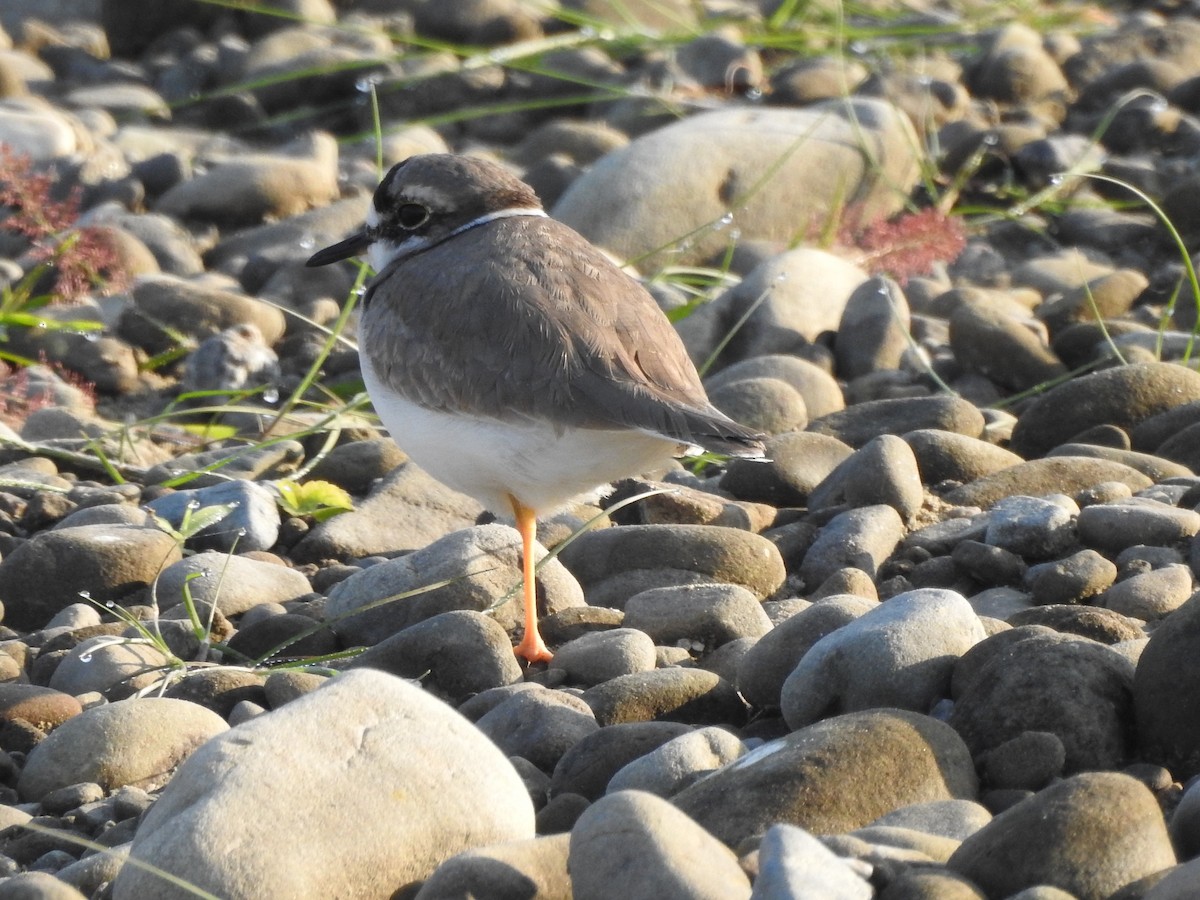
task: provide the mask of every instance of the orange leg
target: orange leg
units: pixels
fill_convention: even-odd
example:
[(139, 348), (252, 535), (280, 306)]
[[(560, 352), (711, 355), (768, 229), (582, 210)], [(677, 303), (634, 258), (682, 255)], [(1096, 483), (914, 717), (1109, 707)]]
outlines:
[(549, 661), (553, 656), (539, 635), (537, 619), (534, 545), (536, 534), (536, 516), (533, 510), (526, 508), (510, 494), (509, 498), (516, 521), (516, 526), (521, 536), (523, 557), (524, 617), (524, 634), (520, 644), (513, 649), (517, 655), (531, 662)]

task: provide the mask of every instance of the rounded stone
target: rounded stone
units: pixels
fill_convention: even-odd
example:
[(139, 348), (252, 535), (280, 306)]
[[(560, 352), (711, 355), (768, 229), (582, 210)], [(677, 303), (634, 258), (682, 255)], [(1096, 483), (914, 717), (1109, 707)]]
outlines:
[(1048, 346), (1041, 326), (1032, 329), (1029, 324), (993, 308), (963, 303), (950, 317), (950, 342), (956, 358), (963, 361), (966, 367), (987, 377), (995, 384), (1008, 391), (1023, 391), (1064, 376), (1068, 370)]
[(457, 610), (433, 616), (394, 634), (357, 655), (346, 665), (351, 668), (379, 669), (404, 678), (420, 679), (427, 690), (458, 703), (475, 693), (521, 681), (521, 667), (516, 661), (508, 635), (494, 619), (472, 610)]
[(884, 434), (901, 435), (915, 430), (934, 429), (953, 432), (976, 438), (983, 434), (985, 422), (982, 415), (975, 406), (955, 396), (940, 395), (936, 396), (872, 400), (855, 404), (842, 411), (828, 414), (809, 423), (808, 431), (834, 437), (855, 448), (861, 447), (874, 438)]
[(946, 494), (943, 499), (951, 505), (989, 507), (1002, 498), (1015, 495), (1038, 496), (1055, 493), (1071, 495), (1105, 482), (1121, 482), (1136, 492), (1152, 485), (1151, 479), (1132, 467), (1113, 461), (1083, 457), (1049, 457), (1020, 463), (981, 477)]
[[(896, 710), (872, 710), (832, 717), (760, 747), (674, 796), (673, 803), (727, 844), (732, 847), (782, 821), (818, 834), (839, 834), (863, 826), (889, 812), (912, 803), (944, 799), (974, 799), (978, 787), (970, 754), (956, 733), (948, 726), (923, 715)], [(853, 793), (845, 790), (849, 783), (857, 786)]]
[(563, 754), (584, 737), (600, 728), (586, 703), (572, 695), (557, 691), (543, 689), (517, 692), (475, 721), (476, 727), (487, 736), (509, 757), (517, 756), (525, 759), (544, 772), (551, 772)]
[(1079, 637), (1054, 634), (1033, 635), (1014, 642), (1002, 632), (999, 653), (981, 643), (980, 650), (986, 660), (958, 695), (949, 721), (976, 756), (997, 747), (1027, 731), (1044, 731), (1058, 736), (1066, 751), (1065, 771), (1069, 774), (1086, 769), (1112, 769), (1122, 764), (1131, 749), (1127, 726), (1133, 707), (1133, 667), (1119, 654), (1096, 642)]
[(580, 582), (590, 605), (622, 607), (629, 597), (641, 590), (671, 584), (707, 582), (718, 582), (744, 586), (760, 599), (771, 595), (782, 585), (786, 572), (778, 548), (765, 537), (734, 528), (696, 525), (647, 525), (620, 527), (589, 531), (565, 548), (558, 558)]
[(782, 381), (792, 386), (800, 395), (803, 400), (808, 416), (819, 417), (844, 408), (845, 403), (841, 388), (831, 374), (819, 366), (800, 357), (781, 354), (766, 354), (748, 358), (727, 366), (705, 380), (705, 387), (712, 393), (729, 383), (746, 379), (767, 378)]
[(920, 429), (903, 433), (903, 439), (912, 447), (924, 484), (934, 485), (944, 481), (967, 483), (1023, 462), (1022, 458), (1005, 449), (978, 438), (937, 429)]
[(735, 760), (746, 752), (746, 747), (732, 732), (720, 727), (704, 727), (675, 738), (624, 766), (613, 775), (608, 784), (607, 793), (622, 790), (642, 790), (667, 798), (713, 771)]
[(1041, 605), (1075, 603), (1085, 600), (1101, 593), (1116, 581), (1117, 569), (1112, 562), (1093, 550), (1082, 550), (1061, 559), (1030, 566), (1024, 575), (1024, 585), (1031, 593), (1035, 602)]
[(1200, 773), (1200, 666), (1194, 650), (1200, 640), (1200, 594), (1193, 597), (1164, 619), (1153, 632), (1139, 659), (1133, 685), (1133, 692), (1137, 742), (1145, 759), (1165, 766), (1181, 781)]
[(1157, 800), (1142, 784), (1129, 776), (1112, 772), (1088, 772), (1056, 783), (1004, 812), (967, 839), (947, 862), (948, 868), (967, 877), (992, 896), (1008, 896), (1037, 885), (1055, 886), (1079, 898), (1105, 898), (1144, 876), (1174, 866), (1175, 856)]
[(1200, 513), (1167, 505), (1159, 502), (1131, 498), (1125, 502), (1094, 504), (1080, 511), (1077, 525), (1080, 538), (1086, 545), (1115, 554), (1131, 546), (1140, 545), (1169, 545), (1194, 536), (1200, 531)]
[(1049, 732), (1026, 731), (984, 753), (980, 761), (980, 772), (988, 787), (998, 789), (1018, 789), (1037, 791), (1062, 775), (1066, 759), (1065, 748), (1057, 735)]
[(569, 682), (586, 686), (596, 685), (620, 676), (652, 670), (655, 666), (655, 654), (654, 641), (643, 631), (623, 627), (581, 635), (557, 648), (550, 667), (564, 672)]
[[(899, 209), (893, 186), (915, 181), (914, 138), (906, 120), (884, 102), (860, 97), (805, 109), (734, 108), (693, 116), (638, 138), (627, 147), (610, 154), (574, 183), (554, 207), (553, 214), (589, 239), (624, 258), (641, 257), (674, 243), (679, 235), (718, 220), (728, 210), (728, 196), (744, 193), (769, 170), (774, 190), (748, 192), (737, 218), (745, 238), (789, 241), (803, 212), (793, 207), (783, 210), (770, 200), (777, 190), (805, 198), (805, 205), (819, 214), (852, 183), (869, 219)], [(686, 254), (668, 257), (673, 265), (698, 262), (725, 248), (726, 236), (715, 232), (696, 236)], [(868, 167), (860, 154), (847, 155), (847, 147), (867, 140), (877, 167)], [(840, 172), (839, 178), (814, 178), (815, 172)], [(679, 175), (688, 172), (687, 187), (681, 190)], [(802, 152), (795, 153), (797, 139), (802, 142)]]
[(804, 655), (783, 684), (780, 707), (790, 728), (797, 729), (831, 714), (880, 707), (926, 711), (938, 700), (949, 696), (952, 671), (956, 660), (986, 636), (971, 605), (956, 592), (936, 589), (919, 589), (890, 598), (816, 642)]
[(82, 706), (72, 694), (40, 686), (10, 682), (0, 684), (0, 721), (6, 722), (21, 719), (44, 731), (49, 731), (82, 712)]
[(1012, 496), (1000, 500), (991, 508), (985, 540), (987, 544), (1007, 550), (1021, 557), (1044, 559), (1058, 555), (1074, 543), (1074, 518), (1071, 511), (1060, 504), (1034, 497)]
[[(260, 896), (264, 887), (299, 900), (343, 895), (380, 896), (428, 877), (440, 862), (459, 852), (492, 843), (533, 838), (534, 811), (524, 784), (498, 748), (462, 717), (415, 685), (379, 672), (355, 671), (338, 676), (322, 687), (205, 745), (179, 770), (139, 826), (130, 855), (220, 897)], [(117, 900), (149, 896), (169, 898), (193, 896), (187, 888), (168, 885), (152, 872), (126, 864), (112, 889)], [(296, 787), (318, 783), (339, 801), (332, 805), (296, 804)], [(287, 820), (288, 828), (273, 839), (257, 823)], [(383, 784), (404, 786), (402, 790), (380, 790)]]
[(835, 438), (808, 432), (791, 432), (773, 437), (765, 441), (765, 461), (735, 459), (730, 463), (720, 481), (721, 488), (740, 498), (782, 506), (805, 505), (811, 492), (853, 453), (852, 447)]
[(5, 624), (20, 630), (31, 630), (42, 627), (55, 613), (77, 602), (83, 593), (98, 602), (118, 601), (132, 592), (150, 584), (161, 570), (181, 559), (181, 550), (171, 536), (156, 528), (127, 526), (91, 525), (40, 532), (5, 555), (0, 565), (0, 599), (4, 601)]
[(856, 451), (813, 491), (808, 500), (809, 509), (814, 510), (841, 504), (853, 507), (888, 505), (895, 509), (906, 522), (912, 520), (920, 510), (924, 500), (924, 491), (916, 459), (909, 445), (899, 437), (890, 434), (877, 437)]
[(1122, 580), (1110, 587), (1096, 601), (1107, 608), (1123, 615), (1148, 621), (1154, 621), (1164, 618), (1181, 606), (1192, 595), (1194, 578), (1190, 566), (1173, 564)]
[(311, 594), (312, 587), (307, 578), (299, 572), (286, 566), (240, 555), (204, 551), (190, 556), (168, 567), (160, 574), (156, 590), (160, 605), (166, 608), (183, 601), (185, 583), (194, 603), (215, 604), (224, 616), (237, 616), (257, 605), (267, 603), (282, 603)]
[(209, 284), (166, 275), (140, 278), (131, 291), (132, 303), (125, 308), (117, 327), (118, 336), (151, 353), (166, 352), (176, 344), (171, 334), (183, 333), (198, 342), (236, 325), (249, 324), (255, 326), (268, 346), (273, 346), (285, 333), (285, 319), (281, 311), (247, 295), (214, 287)]
[(615, 678), (584, 691), (583, 699), (592, 709), (598, 722), (603, 726), (640, 721), (677, 721), (700, 725), (741, 724), (745, 718), (745, 706), (733, 686), (714, 673), (700, 669), (664, 668)]
[(701, 644), (704, 649), (710, 650), (743, 637), (760, 637), (770, 631), (771, 623), (758, 598), (747, 589), (737, 585), (702, 584), (657, 588), (630, 597), (625, 607), (624, 626), (645, 632), (655, 643), (670, 645), (682, 640)]
[(639, 791), (620, 791), (599, 799), (581, 815), (571, 833), (570, 870), (573, 896), (578, 900), (608, 900), (614, 896), (687, 897), (703, 900), (735, 900), (750, 897), (750, 881), (740, 868), (736, 855), (672, 804), (652, 794)]
[(840, 900), (870, 900), (876, 893), (863, 870), (856, 868), (852, 861), (837, 854), (808, 831), (782, 822), (771, 827), (763, 837), (758, 849), (758, 874), (755, 880), (754, 897), (764, 900), (768, 898), (802, 897), (806, 894)]
[(736, 421), (765, 434), (772, 435), (801, 430), (807, 425), (808, 415), (802, 396), (788, 383), (776, 378), (758, 377), (729, 382), (709, 392), (710, 403)]
[(690, 727), (679, 722), (649, 721), (609, 725), (582, 739), (563, 755), (552, 774), (550, 793), (551, 799), (563, 795), (576, 795), (592, 801), (603, 795), (612, 776), (626, 765), (678, 737), (693, 732)]
[(17, 784), (18, 791), (24, 799), (36, 801), (57, 789), (82, 782), (95, 782), (108, 791), (128, 784), (150, 788), (161, 786), (171, 779), (177, 766), (207, 740), (228, 730), (228, 726), (216, 713), (184, 700), (160, 698), (140, 698), (93, 707), (63, 723), (36, 746), (29, 756)]
[(878, 602), (851, 595), (836, 595), (819, 599), (806, 609), (780, 622), (748, 651), (739, 663), (737, 675), (737, 688), (752, 706), (765, 709), (779, 708), (784, 683), (808, 650), (825, 637), (875, 607)]
[(1012, 435), (1012, 450), (1027, 458), (1039, 456), (1088, 428), (1101, 424), (1112, 424), (1127, 429), (1170, 408), (1200, 399), (1200, 375), (1182, 366), (1166, 363), (1140, 363), (1116, 367), (1073, 379), (1046, 392), (1021, 413)]
[(901, 287), (889, 278), (878, 275), (867, 280), (852, 292), (841, 315), (834, 344), (834, 351), (837, 374), (848, 380), (870, 373), (898, 368), (904, 353), (908, 348), (908, 334), (910, 327), (909, 305)]
[(523, 894), (548, 898), (571, 896), (571, 885), (567, 865), (570, 837), (566, 834), (555, 834), (550, 836), (495, 844), (463, 852), (442, 863), (422, 885), (412, 900), (458, 900), (469, 897), (500, 896), (519, 897)]
[[(504, 597), (510, 600), (495, 610), (494, 618), (505, 630), (514, 629), (521, 623), (520, 587), (522, 580), (518, 534), (512, 528), (493, 523), (457, 531), (413, 553), (367, 567), (336, 584), (330, 591), (325, 614), (335, 632), (347, 643), (373, 645), (428, 618), (454, 610), (486, 611)], [(547, 614), (584, 603), (580, 587), (558, 560), (544, 564), (537, 576)], [(387, 598), (405, 594), (392, 602), (383, 602)]]
[(900, 515), (891, 506), (875, 505), (847, 511), (838, 515), (823, 527), (805, 555), (799, 572), (806, 585), (818, 586), (836, 572), (847, 567), (858, 568), (874, 578), (880, 566), (892, 553), (904, 535), (905, 527)]

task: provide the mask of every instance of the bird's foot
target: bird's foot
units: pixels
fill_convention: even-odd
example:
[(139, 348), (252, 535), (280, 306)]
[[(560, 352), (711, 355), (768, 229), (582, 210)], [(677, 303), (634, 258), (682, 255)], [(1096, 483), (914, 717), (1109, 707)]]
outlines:
[(553, 655), (542, 639), (539, 633), (535, 631), (527, 631), (522, 640), (514, 649), (514, 653), (531, 663), (546, 662), (552, 659)]

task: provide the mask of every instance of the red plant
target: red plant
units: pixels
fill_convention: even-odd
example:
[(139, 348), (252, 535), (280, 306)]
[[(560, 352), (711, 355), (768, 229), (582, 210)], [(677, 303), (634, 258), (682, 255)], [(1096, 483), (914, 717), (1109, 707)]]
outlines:
[(953, 262), (966, 246), (966, 236), (961, 220), (933, 207), (913, 212), (906, 212), (887, 220), (878, 220), (860, 228), (849, 217), (839, 231), (839, 241), (863, 252), (861, 264), (873, 274), (887, 274), (902, 285), (911, 277), (928, 273), (937, 262)]
[(125, 280), (115, 248), (103, 230), (92, 227), (75, 227), (79, 216), (79, 190), (73, 190), (66, 200), (54, 200), (53, 193), (55, 178), (52, 172), (35, 170), (30, 159), (0, 144), (0, 207), (8, 207), (8, 215), (0, 219), (0, 228), (28, 237), (33, 244), (32, 259), (57, 270), (50, 296), (53, 301), (77, 300), (92, 290), (114, 291), (124, 286)]
[(78, 374), (67, 369), (60, 363), (48, 363), (43, 359), (40, 365), (32, 370), (28, 367), (15, 368), (0, 362), (0, 422), (18, 429), (32, 413), (40, 409), (57, 405), (63, 392), (72, 389), (79, 392), (80, 399), (94, 408), (96, 400), (95, 385)]

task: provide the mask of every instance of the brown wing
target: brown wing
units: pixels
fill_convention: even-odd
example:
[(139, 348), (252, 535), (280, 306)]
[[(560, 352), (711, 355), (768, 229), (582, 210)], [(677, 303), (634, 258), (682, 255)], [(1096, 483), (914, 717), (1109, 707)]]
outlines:
[(755, 452), (759, 436), (713, 409), (679, 337), (648, 293), (572, 230), (554, 220), (532, 217), (503, 219), (466, 232), (390, 268), (370, 288), (362, 338), (375, 368), (393, 389), (424, 406), (488, 416), (518, 416), (584, 428), (637, 428), (723, 452)]

